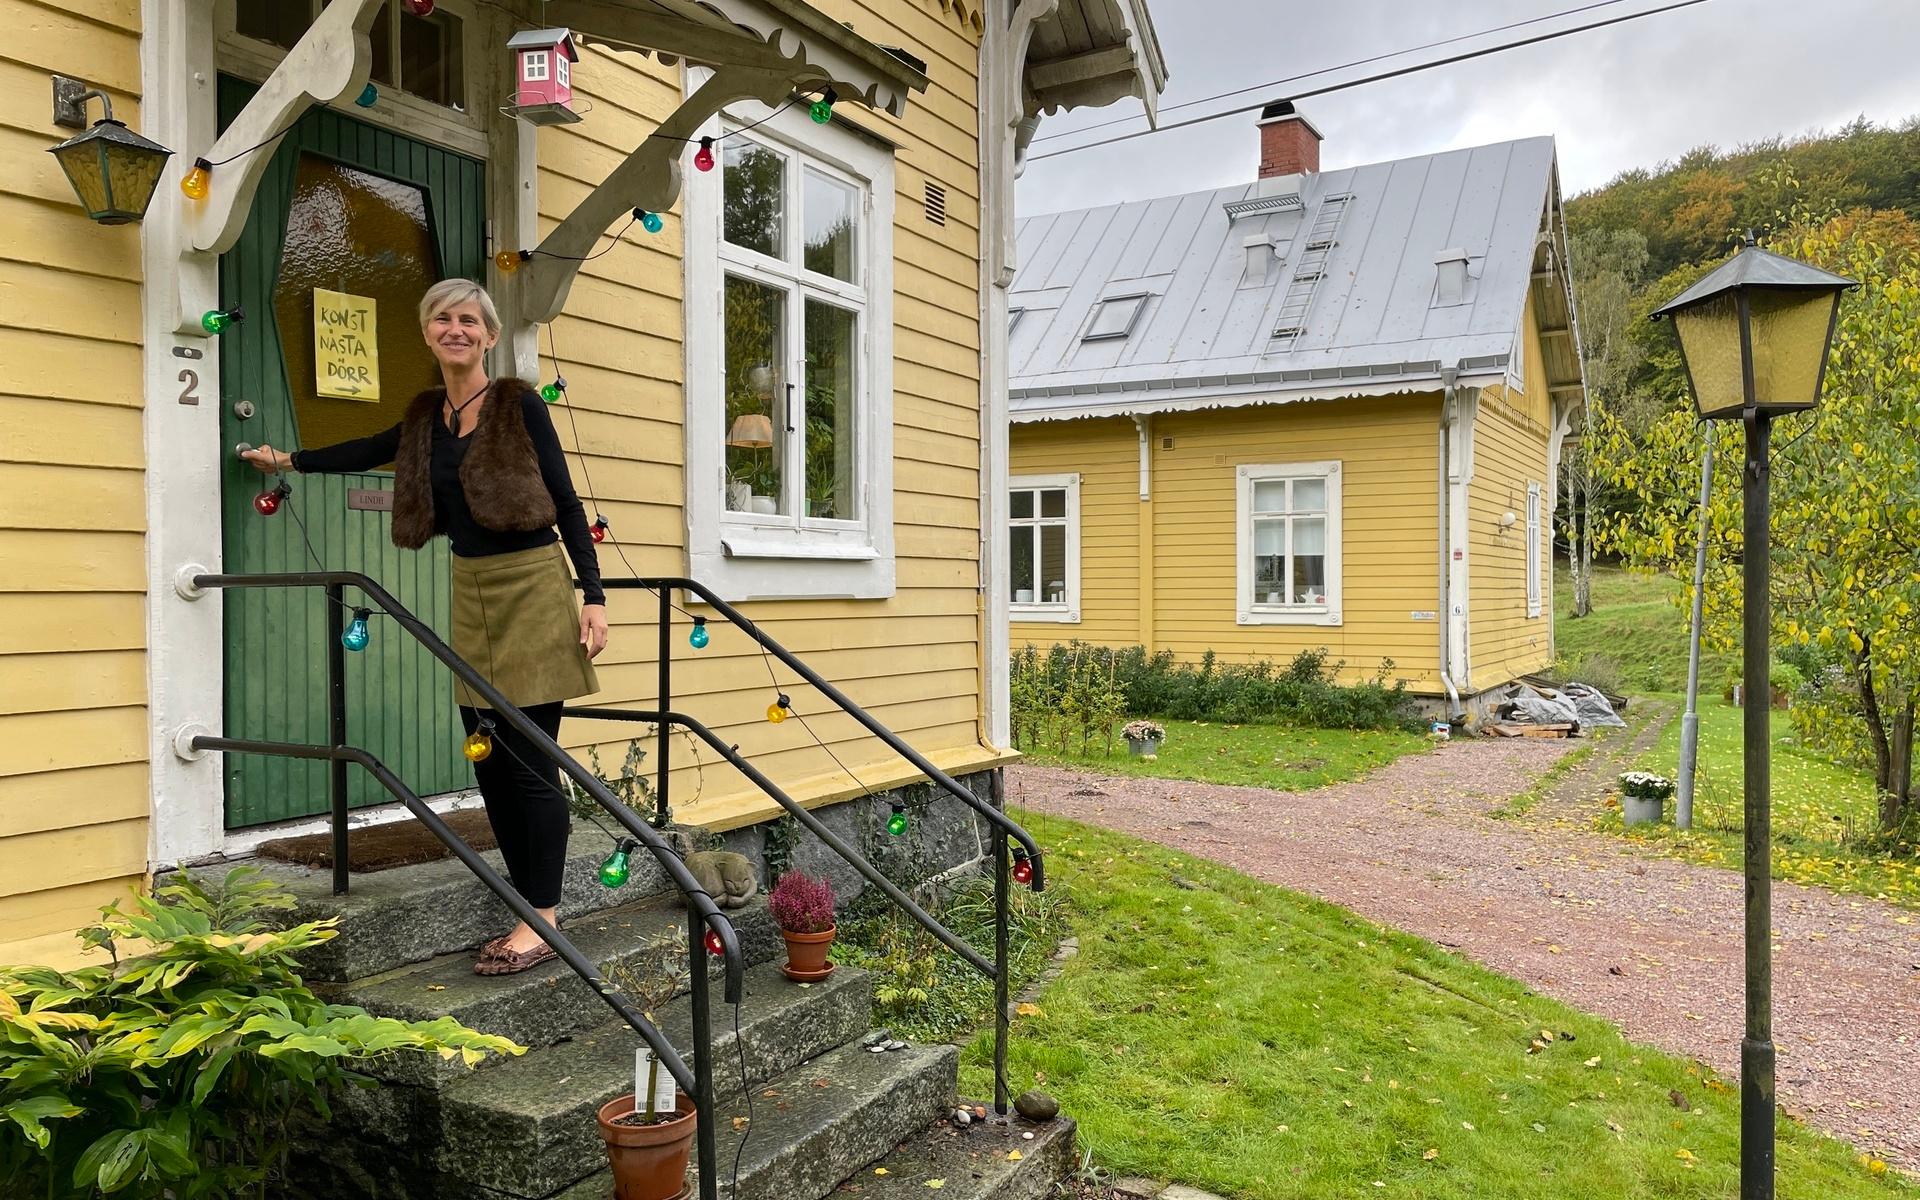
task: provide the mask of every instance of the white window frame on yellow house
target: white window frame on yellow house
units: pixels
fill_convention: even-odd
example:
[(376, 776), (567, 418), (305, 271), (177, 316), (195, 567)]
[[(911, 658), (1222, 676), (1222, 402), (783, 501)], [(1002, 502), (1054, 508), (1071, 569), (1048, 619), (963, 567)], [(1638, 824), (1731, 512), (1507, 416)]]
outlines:
[[(1011, 476), (1008, 483), (1008, 519), (1009, 615), (1011, 620), (1078, 624), (1080, 620), (1080, 474)], [(1012, 530), (1023, 528), (1033, 529), (1035, 600), (1029, 603), (1019, 603), (1011, 583)], [(1057, 602), (1041, 598), (1044, 592), (1040, 556), (1041, 528), (1063, 527), (1063, 598)], [(1064, 492), (1061, 517), (1044, 516), (1041, 493), (1051, 491)], [(1032, 516), (1023, 518), (1013, 514), (1012, 496), (1022, 490), (1033, 494)]]
[(1543, 615), (1543, 584), (1541, 532), (1543, 500), (1541, 483), (1530, 480), (1528, 484), (1526, 518), (1526, 575), (1527, 617), (1538, 618)]
[[(1342, 622), (1342, 578), (1341, 463), (1334, 459), (1313, 462), (1239, 465), (1236, 474), (1236, 561), (1237, 623), (1241, 625), (1308, 625), (1339, 626)], [(1326, 587), (1324, 603), (1270, 603), (1255, 595), (1255, 488), (1260, 483), (1315, 480), (1324, 481), (1326, 508), (1308, 513), (1286, 513), (1291, 551), (1293, 521), (1304, 516), (1321, 516), (1325, 522), (1325, 567)]]
[[(686, 355), (687, 445), (686, 501), (689, 570), (729, 600), (784, 598), (885, 598), (895, 591), (892, 428), (894, 156), (890, 147), (839, 122), (817, 125), (796, 105), (773, 111), (747, 100), (702, 131), (717, 138), (718, 167), (689, 177), (686, 189)], [(804, 310), (811, 299), (857, 314), (853, 486), (857, 517), (847, 520), (810, 517), (804, 509), (804, 434), (786, 458), (787, 513), (737, 511), (728, 505), (725, 445), (728, 434), (725, 398), (725, 283), (729, 276), (780, 289), (789, 296), (784, 332), (787, 360), (774, 372), (773, 419), (804, 429)], [(781, 255), (772, 256), (725, 241), (722, 222), (727, 150), (749, 142), (785, 157)], [(858, 201), (854, 280), (841, 280), (804, 268), (803, 195), (807, 171), (856, 189)], [(798, 389), (798, 412), (788, 412), (787, 383)]]

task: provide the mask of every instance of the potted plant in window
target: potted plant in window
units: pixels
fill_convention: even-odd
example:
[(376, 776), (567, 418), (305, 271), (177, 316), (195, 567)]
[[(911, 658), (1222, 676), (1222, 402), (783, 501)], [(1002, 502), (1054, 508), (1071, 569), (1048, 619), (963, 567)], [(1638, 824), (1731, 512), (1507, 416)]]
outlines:
[(788, 961), (781, 970), (789, 977), (799, 982), (817, 982), (832, 973), (833, 965), (826, 962), (827, 953), (835, 934), (835, 895), (829, 882), (793, 869), (782, 876), (768, 895), (769, 912), (787, 944)]
[(1627, 826), (1660, 822), (1665, 801), (1674, 794), (1675, 784), (1665, 777), (1646, 772), (1632, 771), (1618, 776), (1624, 821)]
[(1156, 757), (1159, 748), (1165, 738), (1165, 728), (1153, 720), (1139, 719), (1130, 722), (1124, 726), (1122, 732), (1127, 740), (1131, 756), (1149, 759)]
[[(677, 1092), (672, 1076), (644, 1044), (635, 1051), (635, 1090), (603, 1104), (597, 1115), (614, 1176), (614, 1200), (673, 1200), (683, 1194), (687, 1169), (697, 1125), (697, 1111), (691, 1096)], [(674, 927), (653, 940), (631, 966), (625, 962), (606, 969), (607, 980), (650, 1019), (682, 989), (688, 979), (683, 933)]]

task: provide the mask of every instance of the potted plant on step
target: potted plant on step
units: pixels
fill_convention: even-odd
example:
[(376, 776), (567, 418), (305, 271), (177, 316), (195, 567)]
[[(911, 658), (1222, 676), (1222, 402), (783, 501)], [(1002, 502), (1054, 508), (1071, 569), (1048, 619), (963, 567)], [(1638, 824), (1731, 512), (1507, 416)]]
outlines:
[(1665, 801), (1674, 794), (1675, 784), (1665, 777), (1646, 772), (1632, 771), (1618, 776), (1624, 822), (1629, 826), (1661, 822)]
[[(682, 1195), (698, 1116), (692, 1097), (678, 1092), (672, 1075), (643, 1043), (635, 1052), (635, 1090), (610, 1101), (598, 1111), (598, 1126), (607, 1148), (614, 1178), (614, 1200), (674, 1200)], [(689, 982), (683, 932), (675, 926), (654, 937), (632, 960), (609, 965), (604, 972), (608, 981), (650, 1020)]]
[(1159, 748), (1165, 738), (1165, 728), (1153, 720), (1139, 719), (1127, 723), (1123, 728), (1123, 735), (1126, 739), (1132, 756), (1150, 759), (1156, 757)]
[(835, 933), (835, 895), (829, 882), (793, 869), (782, 876), (769, 894), (768, 910), (787, 944), (788, 961), (781, 970), (798, 982), (814, 982), (825, 978), (834, 968), (825, 960)]

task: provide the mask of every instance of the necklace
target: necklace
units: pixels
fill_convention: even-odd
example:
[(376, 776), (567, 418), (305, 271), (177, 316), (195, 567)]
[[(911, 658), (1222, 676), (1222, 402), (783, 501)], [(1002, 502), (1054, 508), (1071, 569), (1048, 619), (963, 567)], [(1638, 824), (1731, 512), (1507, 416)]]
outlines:
[(481, 387), (464, 401), (457, 405), (448, 402), (450, 419), (448, 424), (455, 436), (461, 436), (460, 425), (461, 414), (476, 400), (488, 390), (490, 383), (483, 383)]

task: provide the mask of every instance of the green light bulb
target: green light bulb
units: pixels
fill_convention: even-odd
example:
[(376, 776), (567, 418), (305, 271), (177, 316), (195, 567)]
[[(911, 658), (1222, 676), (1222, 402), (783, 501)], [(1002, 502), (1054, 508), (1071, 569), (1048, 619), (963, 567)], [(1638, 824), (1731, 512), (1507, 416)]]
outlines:
[(609, 889), (616, 889), (624, 885), (630, 877), (630, 843), (622, 840), (599, 867), (599, 880), (603, 886)]
[(539, 390), (542, 400), (548, 404), (552, 404), (558, 402), (562, 394), (562, 389), (555, 383), (543, 384)]
[(907, 832), (909, 823), (903, 807), (895, 806), (887, 823), (887, 829), (890, 835), (897, 837), (902, 836)]
[(810, 118), (817, 124), (827, 124), (831, 121), (832, 113), (832, 106), (830, 102), (823, 99), (812, 102), (809, 109)]
[(219, 335), (231, 327), (242, 315), (239, 308), (227, 310), (210, 310), (202, 315), (201, 324), (204, 331), (210, 335)]

